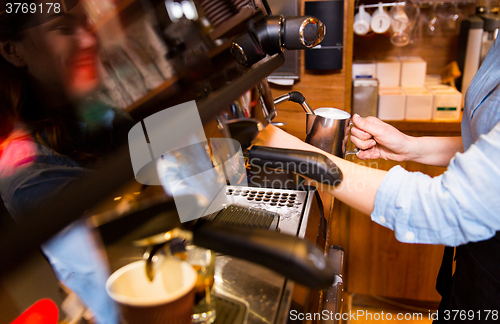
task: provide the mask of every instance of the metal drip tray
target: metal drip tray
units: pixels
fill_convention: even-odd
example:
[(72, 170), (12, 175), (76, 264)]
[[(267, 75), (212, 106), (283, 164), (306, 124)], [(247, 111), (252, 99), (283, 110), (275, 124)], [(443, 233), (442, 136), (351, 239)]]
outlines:
[[(259, 188), (239, 186), (227, 186), (226, 191), (221, 191), (220, 196), (224, 195), (226, 197), (222, 200), (226, 203), (218, 207), (219, 210), (211, 215), (218, 214), (229, 206), (233, 205), (238, 205), (263, 211), (270, 215), (275, 215), (276, 219), (272, 223), (270, 228), (291, 235), (298, 235), (298, 232), (305, 208), (308, 195), (308, 191), (280, 189)], [(220, 198), (215, 201), (222, 201)], [(274, 227), (274, 222), (278, 223)]]
[(247, 226), (261, 228), (267, 228), (275, 230), (277, 229), (280, 215), (274, 212), (269, 212), (265, 210), (236, 204), (235, 204), (225, 206), (225, 207), (217, 212), (212, 214), (208, 219), (212, 221), (224, 222), (230, 224)]
[(257, 190), (257, 188), (239, 187), (228, 187), (225, 195), (232, 196), (234, 200), (241, 204), (241, 203), (258, 206), (275, 211), (285, 211), (291, 208), (296, 209), (300, 207), (303, 204), (306, 193), (304, 191), (271, 189)]
[(216, 306), (216, 318), (213, 324), (242, 324), (246, 322), (247, 312), (247, 306), (243, 301), (239, 301), (232, 298), (215, 294), (213, 297), (215, 298)]

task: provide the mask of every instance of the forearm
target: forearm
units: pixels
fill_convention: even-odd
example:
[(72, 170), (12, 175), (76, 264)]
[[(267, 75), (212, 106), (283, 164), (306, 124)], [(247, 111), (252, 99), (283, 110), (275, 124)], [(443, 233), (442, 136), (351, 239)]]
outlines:
[(334, 197), (355, 208), (366, 214), (371, 214), (374, 208), (375, 197), (379, 187), (387, 173), (386, 171), (371, 168), (342, 159), (327, 153), (318, 148), (303, 142), (300, 140), (273, 126), (267, 126), (265, 130), (261, 132), (256, 140), (254, 140), (254, 144), (268, 146), (318, 152), (325, 155), (337, 165), (343, 174), (343, 181), (335, 187), (331, 186), (324, 187), (318, 183), (318, 187), (330, 192)]
[(463, 145), (461, 137), (411, 137), (412, 147), (408, 160), (424, 164), (447, 167), (450, 161), (458, 152), (463, 153)]
[[(372, 213), (374, 206), (375, 198), (379, 187), (387, 174), (387, 171), (371, 168), (344, 160), (320, 150), (309, 146), (308, 150), (315, 150), (328, 156), (339, 167), (343, 174), (344, 178), (343, 182), (338, 186), (329, 190), (334, 197), (368, 215)], [(414, 144), (413, 154), (409, 160), (425, 164), (440, 166), (447, 166), (454, 155), (458, 152), (463, 152), (463, 146), (461, 137), (419, 137), (412, 139), (416, 142)]]
[(339, 168), (343, 174), (343, 181), (337, 186), (328, 188), (329, 192), (337, 199), (369, 216), (374, 208), (375, 198), (379, 187), (387, 174), (387, 171), (368, 167), (345, 160), (319, 150), (318, 152), (327, 155)]

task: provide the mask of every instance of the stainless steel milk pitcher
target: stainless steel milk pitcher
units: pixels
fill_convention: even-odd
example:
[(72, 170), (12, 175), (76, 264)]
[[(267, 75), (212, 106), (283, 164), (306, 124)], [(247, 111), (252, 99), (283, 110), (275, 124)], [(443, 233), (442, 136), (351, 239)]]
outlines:
[(313, 111), (305, 101), (304, 96), (298, 92), (294, 91), (274, 99), (274, 104), (277, 105), (286, 101), (292, 101), (301, 104), (306, 113), (306, 132), (307, 136), (305, 141), (310, 144), (338, 157), (345, 158), (350, 154), (356, 154), (360, 149), (356, 149), (351, 151), (346, 151), (351, 122), (350, 121), (351, 115), (346, 111), (334, 108), (319, 108)]

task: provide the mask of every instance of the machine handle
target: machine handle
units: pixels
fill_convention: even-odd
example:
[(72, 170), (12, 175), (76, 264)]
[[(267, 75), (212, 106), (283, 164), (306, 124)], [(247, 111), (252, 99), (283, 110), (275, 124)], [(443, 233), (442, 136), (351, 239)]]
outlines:
[(293, 102), (295, 102), (302, 105), (305, 101), (305, 97), (299, 92), (297, 91), (293, 91), (289, 93), (290, 98), (289, 100)]
[(253, 146), (249, 152), (249, 160), (250, 164), (260, 166), (290, 171), (306, 176), (321, 183), (335, 186), (341, 183), (343, 179), (343, 174), (336, 164), (324, 155), (316, 152), (288, 149), (259, 146)]
[(231, 225), (225, 223), (200, 220), (193, 228), (193, 244), (212, 250), (257, 263), (277, 272), (298, 283), (314, 289), (323, 289), (331, 286), (335, 279), (334, 264), (324, 256), (323, 252), (312, 243), (294, 236), (271, 231), (267, 229), (253, 228)]
[(305, 98), (300, 92), (296, 91), (293, 91), (286, 94), (280, 96), (274, 99), (274, 105), (276, 106), (282, 103), (287, 101), (291, 101), (300, 104), (303, 108), (306, 113), (311, 115), (315, 115), (311, 108), (310, 107), (305, 100)]
[(285, 18), (282, 36), (284, 45), (283, 47), (290, 50), (293, 49), (309, 49), (319, 44), (324, 38), (326, 34), (326, 27), (320, 20), (312, 16), (292, 16)]

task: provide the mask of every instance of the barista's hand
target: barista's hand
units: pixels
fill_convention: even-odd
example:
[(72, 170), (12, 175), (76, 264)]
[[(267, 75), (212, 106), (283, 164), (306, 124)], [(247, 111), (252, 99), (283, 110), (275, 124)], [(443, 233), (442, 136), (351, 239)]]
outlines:
[(355, 146), (362, 150), (356, 155), (360, 159), (375, 159), (380, 158), (388, 160), (401, 161), (411, 160), (412, 156), (412, 149), (413, 137), (404, 134), (392, 126), (375, 117), (369, 117), (363, 118), (356, 114), (352, 118), (354, 125), (351, 131), (351, 140)]

